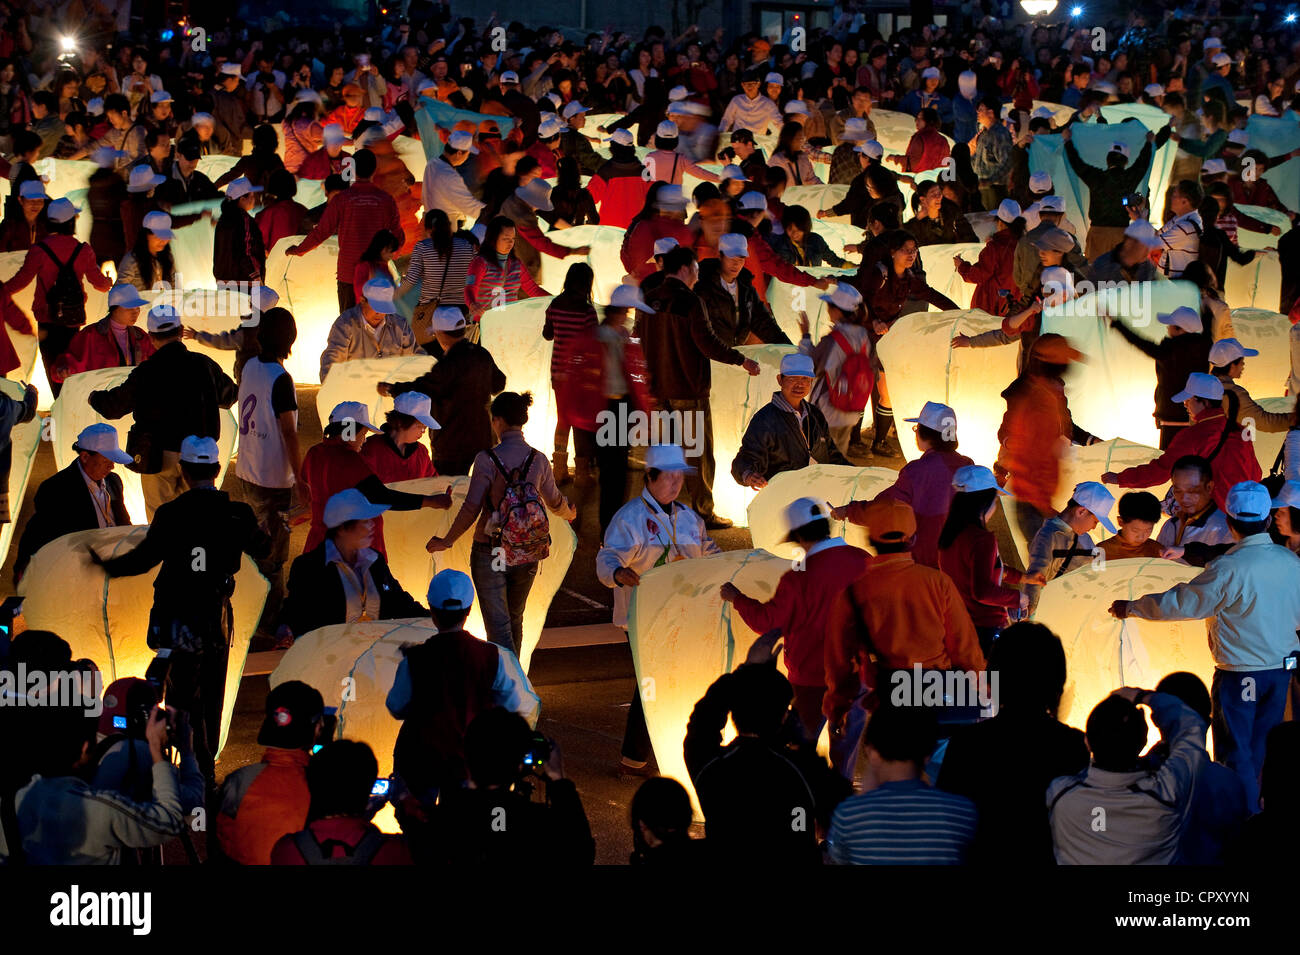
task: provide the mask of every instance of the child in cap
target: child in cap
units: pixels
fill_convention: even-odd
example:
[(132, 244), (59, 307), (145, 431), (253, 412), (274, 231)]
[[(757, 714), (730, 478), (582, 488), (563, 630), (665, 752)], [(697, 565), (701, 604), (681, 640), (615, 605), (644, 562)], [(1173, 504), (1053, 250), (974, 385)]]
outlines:
[[(1071, 570), (1087, 565), (1094, 557), (1094, 545), (1090, 534), (1099, 524), (1114, 535), (1117, 530), (1108, 515), (1115, 503), (1113, 495), (1102, 485), (1096, 482), (1083, 482), (1076, 486), (1066, 506), (1042, 525), (1030, 546), (1026, 574), (1040, 576), (1047, 582)], [(1040, 586), (1034, 585), (1026, 588), (1029, 598), (1029, 613), (1034, 613), (1040, 594)]]
[(1119, 498), (1118, 517), (1119, 530), (1117, 534), (1100, 542), (1099, 546), (1105, 554), (1107, 560), (1161, 557), (1165, 547), (1152, 538), (1155, 527), (1163, 516), (1159, 500), (1148, 492), (1127, 492)]

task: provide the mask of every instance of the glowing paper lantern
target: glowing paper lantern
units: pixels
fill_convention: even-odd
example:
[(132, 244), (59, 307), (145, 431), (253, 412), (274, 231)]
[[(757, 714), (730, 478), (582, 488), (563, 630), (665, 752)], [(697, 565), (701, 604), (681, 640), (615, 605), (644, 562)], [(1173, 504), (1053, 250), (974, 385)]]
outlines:
[[(0, 564), (4, 563), (12, 543), (16, 525), (30, 478), (39, 444), (43, 422), (39, 415), (29, 422), (15, 426), (10, 434), (11, 448), (11, 459), (8, 477), (8, 498), (11, 521), (0, 526)], [(21, 400), (25, 390), (18, 382), (0, 379), (0, 387), (8, 397)]]
[[(1284, 233), (1291, 228), (1290, 217), (1286, 212), (1268, 207), (1237, 203), (1236, 209), (1268, 225), (1277, 227)], [(1279, 236), (1246, 229), (1239, 229), (1237, 234), (1238, 246), (1243, 249), (1276, 249)]]
[[(1107, 561), (1103, 568), (1082, 567), (1050, 582), (1042, 589), (1034, 620), (1047, 626), (1061, 638), (1067, 658), (1067, 680), (1058, 716), (1068, 724), (1084, 730), (1091, 709), (1114, 690), (1125, 685), (1151, 689), (1165, 676), (1178, 670), (1196, 673), (1209, 687), (1215, 669), (1209, 649), (1205, 620), (1158, 622), (1131, 618), (1121, 621), (1108, 615), (1109, 606), (1117, 599), (1133, 600), (1150, 593), (1159, 593), (1197, 576), (1201, 569), (1156, 558)], [(1152, 728), (1150, 742), (1159, 734)]]
[(547, 238), (570, 249), (590, 245), (591, 251), (586, 257), (572, 256), (561, 259), (542, 253), (539, 283), (548, 293), (557, 294), (562, 290), (568, 270), (574, 263), (585, 262), (591, 266), (595, 274), (593, 297), (596, 302), (608, 302), (615, 288), (621, 283), (626, 270), (619, 255), (626, 230), (604, 225), (585, 225), (572, 228), (546, 231)]
[[(1281, 271), (1280, 260), (1275, 250), (1267, 249), (1264, 254), (1243, 265), (1229, 260), (1225, 276), (1225, 286), (1222, 293), (1225, 301), (1233, 308), (1252, 307), (1271, 310), (1279, 304), (1281, 293)], [(1259, 234), (1240, 230), (1239, 235), (1243, 236)], [(1244, 244), (1243, 248), (1258, 247)]]
[(1247, 347), (1258, 350), (1261, 354), (1247, 359), (1243, 376), (1237, 381), (1253, 395), (1279, 395), (1284, 391), (1290, 372), (1289, 337), (1291, 325), (1287, 317), (1268, 308), (1235, 308), (1231, 311), (1234, 336)]
[[(855, 500), (869, 500), (896, 482), (899, 472), (889, 468), (874, 467), (862, 468), (834, 465), (813, 464), (800, 470), (780, 472), (751, 501), (748, 508), (748, 524), (754, 546), (786, 559), (796, 556), (795, 545), (784, 542), (786, 531), (784, 516), (785, 508), (797, 499), (808, 496), (822, 499), (834, 506), (841, 506)], [(844, 537), (847, 542), (863, 548), (867, 547), (866, 528), (845, 521), (831, 521), (832, 534)]]
[(340, 314), (337, 291), (337, 237), (331, 237), (303, 256), (287, 256), (285, 250), (303, 239), (299, 236), (282, 240), (268, 253), (265, 283), (280, 295), (280, 305), (291, 311), (294, 316), (298, 333), (292, 353), (284, 364), (295, 381), (301, 385), (319, 382), (320, 357), (325, 348), (331, 326)]
[(771, 597), (782, 574), (791, 568), (791, 562), (760, 550), (738, 550), (706, 558), (689, 559), (654, 568), (642, 576), (630, 604), (628, 633), (648, 729), (659, 771), (680, 781), (694, 795), (682, 754), (682, 743), (692, 708), (716, 678), (743, 663), (749, 646), (757, 636), (717, 594), (721, 585), (729, 581), (760, 601)]
[[(51, 630), (70, 643), (73, 659), (84, 657), (93, 660), (102, 672), (105, 686), (118, 678), (143, 676), (155, 653), (145, 643), (157, 569), (134, 577), (109, 578), (89, 560), (86, 548), (91, 545), (101, 557), (117, 556), (134, 548), (145, 538), (145, 526), (96, 529), (66, 535), (44, 546), (34, 556), (20, 584), (25, 619), (29, 628)], [(253, 630), (257, 625), (270, 586), (246, 554), (235, 578), (236, 584), (232, 600), (234, 632), (227, 671), (220, 745), (224, 747)]]
[(375, 387), (381, 382), (407, 382), (428, 372), (437, 361), (431, 356), (420, 355), (370, 359), (359, 359), (332, 364), (326, 379), (317, 393), (317, 410), (321, 423), (328, 422), (330, 411), (344, 401), (358, 401), (368, 406), (371, 423), (381, 426), (385, 413), (393, 408), (393, 400), (379, 395)]
[[(124, 447), (129, 430), (134, 421), (133, 415), (129, 414), (119, 419), (110, 420), (102, 417), (90, 406), (88, 399), (91, 392), (113, 388), (125, 381), (132, 369), (128, 367), (115, 367), (86, 372), (71, 376), (65, 381), (59, 397), (53, 404), (51, 412), (51, 439), (57, 467), (61, 469), (72, 463), (76, 456), (71, 447), (78, 434), (89, 425), (102, 422), (113, 425), (118, 431), (120, 444)], [(125, 504), (133, 520), (147, 521), (139, 473), (120, 467), (117, 472), (123, 479)], [(234, 415), (228, 408), (220, 411), (221, 431), (218, 441), (222, 466), (216, 482), (219, 487), (236, 445), (236, 427)]]

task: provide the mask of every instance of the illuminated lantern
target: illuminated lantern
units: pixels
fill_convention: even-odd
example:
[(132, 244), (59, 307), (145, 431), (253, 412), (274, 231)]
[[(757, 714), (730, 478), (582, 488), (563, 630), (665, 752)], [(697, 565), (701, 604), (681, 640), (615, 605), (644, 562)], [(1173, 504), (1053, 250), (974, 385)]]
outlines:
[[(89, 425), (102, 422), (113, 425), (118, 431), (120, 441), (124, 447), (134, 415), (112, 420), (101, 417), (90, 405), (88, 399), (91, 392), (110, 389), (122, 383), (133, 370), (129, 367), (113, 367), (81, 373), (68, 378), (51, 410), (51, 440), (57, 468), (61, 469), (71, 464), (77, 457), (71, 446), (79, 433)], [(117, 471), (123, 480), (125, 504), (133, 520), (145, 523), (146, 515), (139, 473), (120, 467)], [(220, 485), (235, 448), (236, 428), (234, 415), (228, 408), (220, 411), (221, 431), (218, 441), (222, 467), (216, 481)]]
[(300, 241), (303, 237), (294, 237), (293, 241), (281, 240), (268, 254), (266, 268), (266, 284), (280, 295), (279, 305), (289, 310), (294, 316), (298, 332), (291, 356), (283, 363), (297, 384), (313, 384), (319, 382), (320, 356), (325, 349), (330, 329), (340, 314), (337, 292), (337, 237), (331, 237), (303, 256), (287, 256), (285, 250)]
[[(88, 559), (87, 545), (106, 558), (130, 551), (144, 539), (147, 527), (115, 527), (76, 532), (54, 540), (36, 552), (19, 586), (27, 627), (52, 631), (68, 642), (74, 659), (84, 657), (93, 660), (102, 672), (104, 685), (125, 677), (142, 677), (155, 652), (145, 643), (157, 569), (137, 576), (109, 578)], [(246, 554), (235, 578), (236, 584), (232, 602), (234, 631), (227, 672), (220, 745), (226, 741), (251, 637), (259, 619), (270, 586)]]
[(1286, 316), (1267, 308), (1242, 307), (1231, 310), (1233, 334), (1244, 346), (1258, 350), (1260, 355), (1246, 359), (1244, 372), (1238, 383), (1254, 396), (1275, 396), (1284, 393), (1290, 370), (1289, 340), (1291, 325)]
[(717, 593), (728, 580), (749, 596), (762, 600), (770, 599), (782, 574), (791, 568), (791, 562), (761, 550), (737, 550), (710, 557), (683, 560), (657, 567), (642, 575), (629, 608), (628, 634), (650, 738), (660, 773), (677, 779), (694, 795), (682, 754), (683, 739), (692, 709), (715, 679), (741, 665), (756, 635)]
[(626, 230), (604, 225), (584, 225), (567, 229), (547, 231), (546, 235), (552, 242), (571, 248), (590, 246), (591, 251), (586, 258), (576, 256), (559, 259), (545, 253), (541, 253), (541, 268), (538, 284), (549, 293), (558, 294), (563, 288), (565, 276), (572, 265), (583, 261), (591, 266), (595, 275), (592, 298), (597, 302), (608, 302), (615, 288), (620, 284), (627, 271), (622, 262), (620, 253)]
[[(1223, 298), (1234, 310), (1247, 307), (1270, 310), (1278, 306), (1281, 298), (1281, 265), (1276, 250), (1269, 249), (1252, 261), (1245, 264), (1229, 261), (1225, 276)], [(1240, 230), (1238, 234), (1242, 236), (1259, 236), (1246, 230)]]
[[(786, 507), (799, 498), (809, 496), (825, 500), (833, 506), (842, 506), (854, 500), (870, 500), (897, 481), (898, 472), (889, 468), (874, 467), (862, 468), (834, 465), (812, 464), (802, 469), (777, 473), (755, 496), (748, 506), (748, 525), (754, 546), (781, 557), (790, 558), (796, 556), (796, 546), (783, 540), (787, 532), (784, 515)], [(849, 544), (867, 548), (866, 528), (845, 521), (831, 521), (832, 534), (843, 536)]]
[[(29, 422), (15, 426), (10, 434), (11, 448), (11, 458), (8, 479), (8, 498), (10, 514), (10, 521), (0, 526), (0, 565), (6, 560), (14, 536), (16, 524), (30, 478), (41, 437), (42, 419), (38, 416)], [(20, 400), (26, 391), (19, 383), (11, 380), (2, 380), (0, 386), (7, 397)]]
[(381, 382), (399, 383), (410, 381), (428, 372), (437, 361), (432, 357), (424, 355), (383, 358), (358, 359), (332, 364), (325, 382), (320, 386), (316, 401), (319, 420), (327, 423), (331, 411), (342, 402), (357, 401), (368, 406), (371, 422), (378, 426), (382, 424), (385, 413), (393, 408), (393, 400), (377, 394), (376, 386)]
[[(1058, 715), (1061, 720), (1082, 730), (1093, 707), (1118, 687), (1129, 686), (1151, 689), (1165, 676), (1178, 670), (1196, 673), (1209, 687), (1214, 671), (1204, 620), (1160, 622), (1130, 618), (1121, 621), (1108, 615), (1109, 606), (1117, 599), (1132, 600), (1151, 593), (1159, 593), (1199, 575), (1201, 569), (1166, 560), (1138, 558), (1108, 561), (1101, 568), (1084, 567), (1058, 577), (1043, 587), (1034, 620), (1047, 626), (1062, 639), (1067, 661), (1067, 680)], [(1158, 738), (1158, 732), (1151, 728), (1149, 743)]]

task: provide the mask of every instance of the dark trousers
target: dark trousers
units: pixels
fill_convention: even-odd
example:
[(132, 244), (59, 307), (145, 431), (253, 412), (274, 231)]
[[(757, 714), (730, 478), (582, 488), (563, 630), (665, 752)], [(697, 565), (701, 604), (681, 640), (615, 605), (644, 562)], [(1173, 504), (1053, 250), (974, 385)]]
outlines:
[(639, 764), (648, 762), (652, 754), (652, 748), (640, 695), (639, 687), (635, 694), (629, 710), (621, 752), (622, 757), (628, 762)]
[(354, 285), (351, 281), (345, 282), (340, 279), (337, 283), (338, 300), (340, 312), (345, 311), (357, 305)]
[(826, 690), (824, 683), (816, 685), (793, 685), (794, 695), (793, 706), (803, 727), (805, 738), (810, 742), (815, 744), (825, 723), (825, 718), (822, 712), (822, 705)]
[(52, 370), (60, 359), (67, 351), (71, 341), (79, 329), (68, 325), (41, 322), (38, 327), (39, 349), (53, 397), (58, 397), (62, 385), (54, 381)]
[(288, 515), (292, 502), (292, 489), (263, 487), (240, 479), (240, 498), (250, 506), (261, 528), (271, 538), (271, 549), (267, 558), (257, 561), (259, 570), (271, 585), (262, 617), (264, 629), (273, 630), (285, 592), (283, 569), (288, 557), (290, 538)]
[[(599, 517), (602, 537), (613, 517), (625, 502), (627, 474), (630, 449), (627, 440), (628, 435), (622, 434), (615, 427), (611, 440), (596, 440), (596, 460), (599, 471)], [(616, 421), (622, 420), (622, 407), (627, 406), (626, 398), (618, 398), (609, 400), (607, 409)], [(601, 438), (601, 432), (594, 432), (593, 439)]]
[[(680, 413), (665, 420), (663, 430), (658, 436), (659, 443), (684, 445), (687, 463), (698, 469), (697, 473), (686, 475), (685, 489), (691, 496), (691, 506), (705, 520), (712, 518), (714, 511), (713, 488), (716, 470), (710, 402), (707, 397), (703, 399), (655, 399), (655, 411)], [(701, 451), (694, 457), (686, 446), (684, 430), (688, 427), (692, 429), (691, 440)], [(699, 422), (693, 421), (687, 427), (685, 418), (700, 413)]]
[(1259, 671), (1230, 671), (1216, 668), (1212, 681), (1212, 714), (1211, 723), (1216, 761), (1224, 763), (1238, 775), (1246, 789), (1248, 809), (1253, 813), (1259, 809), (1259, 774), (1263, 765), (1266, 738), (1269, 731), (1283, 720), (1293, 672), (1281, 668)]

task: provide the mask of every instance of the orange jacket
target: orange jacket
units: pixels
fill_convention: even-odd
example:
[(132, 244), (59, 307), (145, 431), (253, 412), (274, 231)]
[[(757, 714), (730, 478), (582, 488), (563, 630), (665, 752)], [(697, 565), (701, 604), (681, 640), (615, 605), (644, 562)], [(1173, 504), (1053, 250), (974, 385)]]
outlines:
[(244, 865), (270, 865), (272, 848), (282, 836), (305, 829), (310, 803), (305, 771), (310, 755), (307, 751), (297, 749), (267, 748), (259, 763), (244, 767), (230, 774), (222, 785), (219, 798), (221, 806), (216, 823), (218, 840), (222, 850), (232, 861)]
[(903, 670), (917, 664), (927, 669), (983, 670), (985, 662), (975, 629), (956, 584), (940, 570), (916, 564), (909, 552), (872, 557), (863, 575), (834, 600), (827, 622), (824, 648), (827, 691), (822, 708), (833, 724), (847, 711), (862, 687), (875, 688), (876, 672), (868, 656), (872, 648), (884, 667)]
[(1070, 441), (1074, 428), (1062, 381), (1040, 375), (1023, 375), (1002, 393), (1008, 406), (998, 433), (1000, 446), (996, 467), (1010, 473), (1005, 488), (1017, 498), (1033, 505), (1045, 514), (1054, 512), (1052, 501), (1060, 479), (1060, 458), (1064, 444)]

